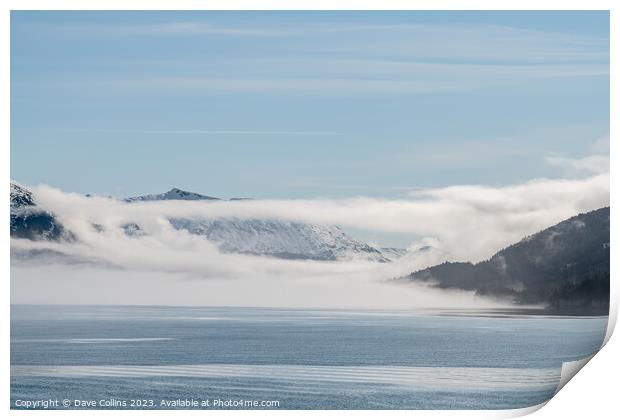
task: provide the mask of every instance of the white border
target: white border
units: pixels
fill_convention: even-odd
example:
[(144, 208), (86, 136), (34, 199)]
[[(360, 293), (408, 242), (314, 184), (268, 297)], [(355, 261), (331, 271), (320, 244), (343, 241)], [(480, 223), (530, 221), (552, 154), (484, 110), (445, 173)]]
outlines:
[[(614, 188), (616, 171), (614, 165), (618, 147), (616, 143), (617, 123), (613, 116), (618, 116), (618, 87), (615, 75), (619, 74), (618, 55), (620, 6), (613, 0), (592, 0), (588, 1), (568, 0), (469, 0), (422, 0), (341, 1), (311, 0), (227, 0), (213, 1), (181, 0), (170, 1), (152, 0), (148, 2), (137, 0), (91, 0), (87, 2), (74, 0), (57, 0), (53, 2), (40, 0), (4, 0), (2, 4), (2, 39), (0, 53), (3, 58), (2, 75), (5, 97), (0, 110), (0, 127), (4, 127), (4, 136), (0, 144), (0, 167), (5, 179), (0, 195), (9, 196), (10, 157), (10, 10), (261, 10), (447, 10), (611, 10), (611, 116), (610, 120), (611, 158), (611, 215), (612, 251), (619, 233), (617, 192)], [(584, 377), (570, 383), (548, 403), (549, 407), (537, 412), (533, 417), (546, 418), (581, 419), (590, 412), (611, 418), (617, 411), (614, 388), (618, 382), (620, 346), (617, 339), (609, 340), (617, 319), (619, 286), (616, 277), (617, 259), (611, 258), (612, 273), (610, 321), (605, 341), (608, 345), (584, 369)], [(151, 418), (177, 417), (198, 417), (233, 418), (250, 416), (261, 419), (288, 418), (292, 415), (298, 418), (369, 418), (377, 416), (395, 418), (447, 418), (470, 419), (516, 417), (537, 411), (542, 405), (518, 410), (484, 411), (287, 411), (211, 411), (207, 413), (196, 411), (144, 411), (140, 412), (120, 411), (88, 411), (88, 418), (107, 418), (112, 415), (128, 419), (147, 415)], [(7, 223), (0, 223), (2, 255), (2, 277), (4, 318), (2, 324), (4, 341), (2, 370), (4, 379), (0, 386), (4, 396), (5, 409), (12, 417), (63, 418), (81, 418), (86, 414), (81, 411), (25, 411), (9, 410), (10, 342), (10, 292), (9, 235)], [(9, 207), (4, 205), (1, 217), (8, 219)]]

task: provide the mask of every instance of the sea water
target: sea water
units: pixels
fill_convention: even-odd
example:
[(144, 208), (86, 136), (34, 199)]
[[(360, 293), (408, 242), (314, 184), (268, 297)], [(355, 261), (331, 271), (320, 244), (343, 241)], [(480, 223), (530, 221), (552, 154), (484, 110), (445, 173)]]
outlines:
[[(240, 408), (321, 409), (500, 409), (533, 406), (551, 398), (559, 382), (562, 363), (587, 357), (600, 349), (607, 325), (607, 317), (564, 317), (476, 312), (459, 313), (442, 311), (351, 311), (291, 309), (115, 306), (45, 306), (13, 305), (11, 309), (11, 403), (13, 408), (23, 407), (26, 401), (66, 401), (53, 408), (74, 408), (78, 403), (91, 404), (80, 408)], [(256, 401), (258, 405), (234, 405), (239, 401)], [(202, 407), (185, 404), (191, 401), (204, 403)], [(213, 407), (215, 401), (231, 403)]]

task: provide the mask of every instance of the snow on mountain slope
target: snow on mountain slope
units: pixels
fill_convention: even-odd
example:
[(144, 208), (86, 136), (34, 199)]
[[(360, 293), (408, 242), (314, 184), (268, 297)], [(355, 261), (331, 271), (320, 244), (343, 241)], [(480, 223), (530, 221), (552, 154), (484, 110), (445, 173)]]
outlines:
[(389, 261), (379, 250), (350, 237), (337, 226), (323, 226), (289, 221), (250, 219), (244, 220), (236, 218), (223, 218), (225, 219), (205, 220), (173, 219), (169, 220), (175, 228), (186, 230), (191, 233), (203, 235), (216, 244), (222, 252), (272, 256), (280, 258), (295, 259), (328, 260), (360, 259), (383, 262)]
[(391, 260), (395, 260), (404, 256), (408, 253), (408, 250), (405, 248), (385, 247), (381, 247), (383, 248), (379, 248), (380, 252), (387, 258)]
[[(350, 237), (337, 226), (322, 226), (289, 221), (229, 218), (219, 218), (214, 220), (180, 219), (170, 219), (171, 224), (177, 229), (204, 236), (216, 244), (222, 252), (270, 256), (278, 258), (324, 260), (360, 259), (383, 262), (390, 262), (378, 249)], [(166, 193), (148, 195), (125, 199), (129, 202), (167, 200), (220, 200), (215, 198), (174, 188)]]
[[(349, 236), (337, 226), (317, 225), (291, 221), (270, 219), (244, 219), (227, 217), (214, 219), (170, 219), (169, 221), (174, 228), (202, 236), (217, 245), (222, 252), (269, 256), (278, 258), (320, 260), (326, 261), (359, 259), (371, 261), (387, 262), (391, 259), (383, 254), (380, 250)], [(12, 181), (11, 186), (11, 236), (36, 240), (80, 239), (67, 232), (52, 213), (38, 207), (32, 193)], [(144, 201), (179, 200), (220, 200), (215, 198), (174, 188), (166, 193), (147, 195), (125, 199), (128, 203)], [(147, 236), (149, 232), (144, 229), (144, 220), (133, 220), (120, 226), (128, 237)], [(94, 224), (95, 231), (105, 232), (106, 227)]]
[(164, 193), (158, 194), (151, 194), (135, 197), (127, 198), (124, 200), (130, 202), (137, 201), (147, 201), (170, 200), (219, 200), (219, 198), (207, 196), (196, 193), (184, 191), (177, 188), (173, 188), (169, 191)]
[(32, 193), (11, 180), (10, 187), (10, 231), (12, 237), (22, 238), (34, 240), (48, 240), (71, 239), (71, 236), (56, 219), (53, 214), (37, 206)]
[(34, 201), (31, 192), (22, 187), (15, 183), (16, 182), (11, 181), (10, 186), (10, 207), (12, 211), (28, 206), (34, 206)]

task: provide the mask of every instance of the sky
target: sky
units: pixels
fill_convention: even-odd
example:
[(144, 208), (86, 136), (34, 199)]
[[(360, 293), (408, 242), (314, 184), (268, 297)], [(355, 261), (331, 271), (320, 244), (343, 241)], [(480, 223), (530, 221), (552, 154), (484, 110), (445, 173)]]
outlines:
[(38, 12), (11, 13), (11, 178), (28, 185), (46, 184), (67, 191), (123, 197), (168, 191), (172, 186), (213, 196), (285, 199), (368, 197), (395, 199), (411, 197), (412, 192), (461, 185), (480, 185), (496, 188), (526, 183), (534, 179), (574, 179), (602, 171), (608, 160), (609, 128), (609, 15), (605, 12)]

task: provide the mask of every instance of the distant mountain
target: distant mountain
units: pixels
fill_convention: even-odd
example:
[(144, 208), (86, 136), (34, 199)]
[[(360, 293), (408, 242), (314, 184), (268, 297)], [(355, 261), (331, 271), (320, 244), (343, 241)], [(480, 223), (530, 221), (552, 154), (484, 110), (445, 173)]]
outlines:
[[(203, 236), (217, 245), (222, 252), (268, 256), (286, 259), (301, 259), (329, 261), (359, 259), (382, 262), (391, 261), (381, 251), (363, 242), (353, 239), (338, 227), (270, 219), (217, 218), (213, 219), (197, 218), (177, 218), (168, 220), (174, 228)], [(31, 192), (11, 182), (11, 236), (35, 240), (49, 240), (72, 239), (73, 235), (66, 231), (51, 213), (37, 206)], [(174, 188), (166, 193), (147, 195), (125, 199), (128, 203), (147, 201), (180, 200), (220, 200), (216, 198)], [(120, 226), (128, 237), (149, 235), (143, 228), (139, 219)], [(93, 225), (94, 230), (105, 231), (105, 226)]]
[(400, 258), (408, 254), (414, 254), (419, 255), (430, 252), (434, 249), (432, 246), (425, 245), (414, 248), (406, 248), (388, 247), (384, 247), (378, 248), (383, 255), (391, 260), (395, 260)]
[(402, 257), (408, 253), (408, 250), (405, 248), (387, 247), (383, 247), (378, 249), (380, 250), (380, 251), (383, 255), (391, 260), (394, 260)]
[[(205, 237), (217, 245), (221, 252), (268, 256), (286, 259), (302, 259), (330, 261), (347, 259), (360, 259), (384, 262), (390, 261), (379, 250), (350, 237), (337, 226), (326, 226), (271, 219), (249, 219), (231, 218), (199, 219), (175, 218), (169, 220), (174, 228)], [(221, 200), (217, 198), (189, 192), (175, 188), (165, 193), (149, 195), (125, 199), (130, 202), (141, 201), (176, 200)], [(140, 232), (139, 220), (132, 224), (123, 227), (128, 235), (134, 235)], [(242, 198), (234, 198), (230, 201), (249, 200)]]
[(139, 201), (148, 201), (171, 200), (219, 200), (219, 198), (213, 197), (208, 196), (196, 193), (185, 191), (177, 188), (173, 188), (169, 191), (164, 193), (158, 194), (152, 194), (134, 197), (127, 198), (124, 200), (130, 202)]
[(607, 313), (609, 305), (610, 241), (610, 208), (606, 207), (587, 213), (578, 215), (524, 239), (498, 252), (488, 260), (475, 264), (467, 262), (448, 262), (414, 272), (403, 280), (426, 283), (436, 288), (475, 291), (478, 295), (508, 298), (518, 303), (529, 304), (543, 303), (556, 310)]
[(362, 259), (383, 262), (390, 261), (379, 250), (365, 243), (352, 238), (336, 226), (317, 225), (288, 221), (264, 219), (219, 218), (210, 220), (182, 219), (170, 219), (171, 223), (175, 228), (185, 230), (191, 233), (204, 236), (217, 245), (222, 252), (272, 256), (286, 259), (337, 260)]
[(10, 231), (12, 237), (22, 238), (34, 240), (48, 240), (71, 239), (72, 235), (64, 229), (62, 225), (58, 223), (53, 214), (45, 210), (38, 207), (31, 192), (15, 183), (11, 181), (10, 186)]

